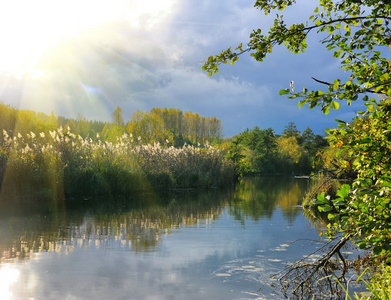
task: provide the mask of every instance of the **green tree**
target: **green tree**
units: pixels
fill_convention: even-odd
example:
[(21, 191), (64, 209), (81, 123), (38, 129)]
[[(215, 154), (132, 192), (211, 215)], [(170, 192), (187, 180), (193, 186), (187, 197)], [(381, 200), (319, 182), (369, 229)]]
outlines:
[[(320, 0), (312, 15), (308, 16), (304, 22), (288, 25), (283, 14), (277, 14), (273, 25), (265, 35), (260, 28), (251, 32), (246, 48), (240, 43), (233, 52), (230, 48), (217, 55), (209, 57), (202, 68), (211, 75), (217, 72), (220, 64), (230, 61), (233, 65), (243, 53), (248, 53), (260, 63), (276, 46), (283, 45), (296, 54), (303, 52), (307, 47), (307, 37), (316, 31), (319, 39), (340, 63), (340, 67), (350, 76), (347, 80), (336, 79), (330, 82), (317, 79), (314, 80), (324, 86), (325, 90), (309, 90), (304, 87), (300, 92), (296, 92), (293, 86), (280, 91), (280, 95), (288, 95), (288, 98), (300, 98), (299, 107), (308, 103), (310, 110), (318, 106), (326, 115), (330, 109), (338, 109), (340, 101), (345, 101), (349, 104), (361, 98), (366, 105), (366, 110), (359, 113), (352, 126), (340, 120), (339, 129), (329, 130), (331, 142), (341, 147), (354, 160), (353, 169), (358, 172), (357, 180), (351, 186), (345, 185), (338, 193), (339, 198), (332, 203), (321, 197), (318, 203), (324, 203), (323, 211), (330, 211), (334, 209), (338, 212), (330, 215), (331, 222), (329, 234), (333, 234), (337, 230), (342, 231), (345, 239), (351, 237), (363, 248), (370, 248), (376, 253), (391, 252), (391, 217), (390, 206), (391, 200), (390, 147), (391, 136), (389, 132), (391, 111), (390, 106), (391, 86), (390, 63), (383, 48), (391, 45), (391, 34), (389, 25), (391, 18), (391, 5), (389, 1), (369, 0), (350, 0), (342, 1)], [(273, 10), (283, 11), (290, 6), (297, 5), (295, 0), (256, 0), (255, 7), (268, 14)], [(369, 119), (370, 126), (366, 130), (362, 130), (366, 124)], [(385, 98), (379, 99), (370, 95), (380, 95)]]
[(122, 110), (118, 105), (112, 115), (113, 124), (119, 126), (124, 126), (123, 110), (122, 112)]
[(80, 113), (78, 113), (77, 120), (77, 122), (76, 133), (85, 138), (89, 135), (90, 128), (90, 124), (88, 120)]
[(301, 136), (301, 140), (303, 145), (306, 150), (312, 153), (314, 152), (315, 136), (315, 135), (311, 128), (307, 127), (303, 132)]
[(226, 150), (227, 154), (226, 156), (234, 162), (235, 169), (235, 173), (237, 176), (241, 176), (248, 172), (248, 167), (246, 164), (242, 164), (242, 160), (246, 157), (243, 154), (243, 147), (241, 143), (241, 137), (239, 136), (235, 136), (235, 138), (229, 143), (227, 148)]
[(101, 132), (101, 134), (103, 138), (103, 140), (111, 142), (117, 142), (120, 137), (125, 133), (125, 130), (123, 126), (116, 125), (112, 123), (106, 123)]
[(272, 128), (262, 130), (256, 125), (252, 130), (246, 129), (241, 135), (242, 143), (253, 152), (248, 151), (247, 153), (252, 155), (252, 160), (251, 158), (253, 172), (260, 173), (272, 173), (276, 171), (276, 161), (277, 143), (277, 139)]
[(161, 144), (165, 144), (167, 139), (171, 143), (173, 139), (172, 133), (168, 130), (165, 127), (163, 118), (158, 114), (150, 112), (146, 113), (138, 110), (132, 115), (132, 117), (126, 128), (127, 132), (133, 135), (135, 141), (145, 144), (152, 144), (155, 142), (160, 142)]
[(287, 126), (286, 125), (283, 131), (283, 135), (288, 138), (291, 137), (295, 137), (297, 139), (301, 138), (300, 137), (300, 133), (297, 129), (296, 124), (295, 126), (294, 122), (289, 122)]

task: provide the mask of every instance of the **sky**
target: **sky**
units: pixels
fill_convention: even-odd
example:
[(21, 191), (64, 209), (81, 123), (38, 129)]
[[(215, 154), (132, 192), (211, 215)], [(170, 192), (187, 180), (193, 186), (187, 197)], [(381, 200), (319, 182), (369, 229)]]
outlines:
[[(286, 88), (294, 81), (295, 90), (301, 90), (305, 86), (310, 89), (325, 89), (310, 77), (329, 82), (347, 75), (339, 68), (339, 61), (326, 51), (315, 33), (308, 40), (309, 47), (304, 54), (296, 55), (279, 46), (261, 63), (244, 54), (234, 66), (223, 65), (218, 73), (211, 77), (201, 69), (204, 62), (210, 55), (219, 53), (229, 47), (235, 48), (239, 43), (246, 44), (253, 29), (261, 28), (265, 32), (272, 26), (275, 13), (266, 16), (254, 7), (254, 0), (227, 0), (223, 1), (201, 0), (25, 0), (1, 1), (0, 8), (0, 103), (9, 104), (15, 107), (74, 118), (80, 113), (89, 120), (111, 121), (113, 111), (118, 106), (122, 109), (125, 121), (129, 121), (135, 110), (148, 111), (155, 107), (180, 109), (184, 112), (191, 111), (205, 117), (215, 117), (221, 119), (224, 129), (224, 137), (229, 137), (256, 126), (262, 129), (273, 128), (276, 134), (281, 134), (288, 122), (293, 122), (301, 132), (309, 126), (316, 134), (324, 134), (324, 129), (338, 126), (334, 119), (350, 120), (361, 107), (358, 103), (349, 107), (342, 102), (340, 108), (324, 116), (318, 109), (310, 110), (306, 107), (298, 108), (298, 101), (279, 96), (279, 90)], [(302, 21), (314, 11), (316, 1), (304, 0), (284, 12), (288, 24), (293, 22)]]

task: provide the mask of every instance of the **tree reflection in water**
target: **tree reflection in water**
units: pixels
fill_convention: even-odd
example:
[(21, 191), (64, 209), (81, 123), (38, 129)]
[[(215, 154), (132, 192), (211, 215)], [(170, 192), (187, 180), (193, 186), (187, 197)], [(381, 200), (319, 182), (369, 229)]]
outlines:
[(0, 250), (2, 259), (13, 258), (27, 259), (31, 253), (38, 252), (52, 251), (69, 253), (75, 247), (83, 247), (93, 244), (97, 246), (107, 243), (110, 239), (119, 240), (133, 251), (151, 251), (158, 246), (161, 235), (170, 233), (180, 226), (187, 227), (196, 226), (203, 222), (210, 222), (220, 217), (223, 207), (229, 205), (229, 212), (244, 225), (246, 217), (256, 222), (263, 218), (270, 218), (277, 207), (281, 208), (286, 219), (291, 223), (300, 212), (295, 206), (301, 203), (303, 192), (303, 187), (308, 183), (287, 178), (281, 185), (281, 178), (271, 178), (255, 177), (253, 178), (243, 178), (235, 188), (213, 189), (205, 191), (189, 190), (166, 194), (158, 194), (152, 193), (135, 196), (130, 199), (90, 199), (67, 209), (62, 208), (50, 213), (43, 213), (38, 210), (31, 214), (27, 213), (9, 216), (4, 214), (0, 221)]
[(301, 204), (303, 196), (308, 185), (308, 180), (299, 180), (288, 177), (279, 176), (281, 177), (250, 177), (241, 179), (240, 183), (236, 187), (231, 210), (233, 215), (239, 220), (249, 216), (252, 220), (257, 221), (261, 218), (270, 218), (278, 207), (281, 209), (284, 216), (291, 224), (302, 211), (297, 209), (297, 205)]

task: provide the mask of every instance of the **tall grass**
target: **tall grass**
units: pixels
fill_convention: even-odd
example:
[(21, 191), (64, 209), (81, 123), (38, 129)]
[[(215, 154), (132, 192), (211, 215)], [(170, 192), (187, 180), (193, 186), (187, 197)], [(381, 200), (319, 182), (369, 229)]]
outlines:
[(186, 145), (181, 148), (176, 148), (156, 143), (152, 145), (140, 145), (140, 141), (134, 142), (132, 135), (125, 134), (114, 143), (101, 140), (98, 135), (95, 139), (81, 137), (74, 134), (68, 129), (59, 128), (58, 130), (37, 134), (31, 132), (25, 136), (18, 134), (13, 135), (3, 130), (4, 140), (0, 142), (0, 183), (2, 193), (43, 193), (51, 197), (66, 196), (120, 195), (124, 195), (139, 191), (196, 187), (200, 188), (226, 185), (234, 181), (234, 172), (232, 164), (226, 159), (220, 151), (209, 145), (201, 148)]

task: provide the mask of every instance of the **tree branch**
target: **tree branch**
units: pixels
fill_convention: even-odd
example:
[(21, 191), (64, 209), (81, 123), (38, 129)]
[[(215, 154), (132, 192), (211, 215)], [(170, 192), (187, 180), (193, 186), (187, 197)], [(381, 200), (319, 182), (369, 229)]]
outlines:
[[(371, 88), (366, 89), (362, 89), (360, 93), (367, 93), (365, 92), (376, 94), (381, 94), (385, 95), (386, 93), (380, 91), (378, 92), (373, 91), (372, 89), (378, 87), (387, 85), (391, 84), (391, 81), (378, 85), (374, 86)], [(332, 85), (332, 83), (327, 82), (317, 79), (313, 77), (310, 78), (317, 82), (326, 85)]]
[(324, 81), (322, 81), (317, 79), (313, 77), (311, 77), (313, 80), (319, 83), (324, 84), (329, 86), (330, 85), (332, 84)]
[(348, 240), (349, 240), (350, 236), (349, 234), (343, 237), (342, 237), (340, 241), (332, 247), (332, 248), (319, 262), (311, 273), (293, 290), (293, 294), (296, 294), (297, 290), (305, 285), (314, 275), (319, 269), (323, 269), (327, 263), (331, 258), (334, 254), (338, 253), (339, 251), (345, 244)]

